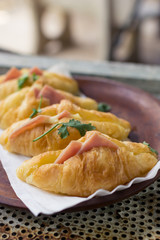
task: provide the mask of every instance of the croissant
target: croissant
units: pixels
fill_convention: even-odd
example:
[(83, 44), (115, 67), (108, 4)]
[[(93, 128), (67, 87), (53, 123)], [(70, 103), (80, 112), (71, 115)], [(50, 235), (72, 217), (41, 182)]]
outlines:
[(58, 103), (63, 99), (68, 99), (84, 108), (93, 109), (97, 109), (97, 103), (95, 100), (88, 98), (82, 98), (73, 95), (64, 91), (58, 90), (55, 89), (47, 85), (43, 86), (40, 82), (36, 82), (32, 87), (26, 87), (20, 91), (17, 92), (12, 94), (5, 99), (1, 101), (0, 102), (0, 128), (5, 129), (11, 125), (13, 123), (23, 119), (27, 118), (32, 114), (33, 110), (33, 109), (37, 109), (41, 100), (41, 106), (42, 108), (47, 106), (50, 105)]
[(123, 119), (117, 117), (113, 114), (108, 112), (102, 112), (94, 110), (91, 110), (85, 109), (79, 106), (73, 103), (70, 101), (66, 100), (62, 100), (60, 104), (58, 106), (54, 105), (53, 105), (43, 108), (40, 114), (42, 115), (46, 115), (53, 116), (56, 114), (60, 113), (65, 110), (78, 117), (80, 117), (77, 119), (83, 120), (88, 122), (92, 121), (93, 124), (98, 124), (99, 131), (104, 133), (114, 138), (121, 140), (123, 140), (127, 138), (129, 133), (130, 133), (131, 127), (130, 123), (127, 121)]
[(11, 94), (18, 91), (20, 87), (20, 89), (27, 86), (31, 86), (37, 79), (43, 83), (44, 86), (46, 84), (57, 89), (61, 89), (62, 90), (67, 91), (73, 94), (78, 94), (79, 91), (77, 82), (72, 78), (67, 77), (56, 73), (46, 72), (48, 71), (43, 71), (36, 67), (31, 68), (33, 69), (23, 69), (19, 70), (16, 68), (12, 68), (4, 75), (0, 76), (0, 100), (4, 99)]
[[(72, 119), (78, 120), (82, 123), (87, 124), (89, 123), (93, 126), (99, 131), (119, 139), (126, 139), (130, 131), (130, 124), (126, 121), (122, 119), (118, 118), (114, 115), (110, 113), (98, 112), (99, 111), (86, 110), (79, 107), (66, 100), (62, 100), (60, 104), (56, 104), (52, 106), (52, 116), (46, 115), (40, 115), (36, 117), (31, 120), (27, 119), (17, 122), (10, 127), (4, 131), (0, 137), (0, 142), (8, 151), (17, 153), (22, 154), (28, 156), (33, 156), (47, 151), (63, 149), (73, 140), (78, 140), (81, 136), (79, 132), (76, 128), (68, 127), (69, 135), (67, 138), (63, 139), (61, 137), (58, 133), (60, 126), (54, 129), (36, 142), (32, 141), (46, 132), (53, 127), (56, 123), (68, 123)], [(43, 114), (46, 110), (41, 110)]]
[(94, 110), (90, 110), (82, 108), (78, 105), (74, 104), (70, 101), (66, 100), (62, 100), (60, 104), (58, 105), (53, 105), (43, 108), (40, 114), (41, 115), (46, 115), (53, 116), (60, 113), (65, 110), (74, 115), (74, 118), (85, 121), (87, 123), (91, 122), (91, 123), (99, 129), (97, 130), (119, 140), (125, 140), (128, 136), (131, 130), (131, 126), (129, 122), (121, 118), (116, 117), (114, 114), (107, 112), (102, 112)]
[(136, 177), (143, 177), (152, 169), (157, 162), (157, 158), (156, 154), (150, 151), (149, 147), (141, 143), (121, 142), (108, 136), (96, 131), (91, 131), (86, 133), (86, 135), (77, 141), (73, 141), (63, 150), (46, 152), (23, 162), (21, 166), (17, 170), (17, 176), (23, 181), (42, 189), (56, 193), (75, 196), (86, 197), (92, 194), (99, 189), (103, 189), (111, 191), (117, 186), (126, 184)]

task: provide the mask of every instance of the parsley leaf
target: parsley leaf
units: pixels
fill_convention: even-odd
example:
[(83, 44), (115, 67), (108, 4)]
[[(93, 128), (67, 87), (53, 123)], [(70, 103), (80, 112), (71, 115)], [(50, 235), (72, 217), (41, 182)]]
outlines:
[(41, 111), (41, 107), (42, 101), (43, 96), (42, 95), (39, 103), (38, 109), (33, 108), (32, 110), (33, 112), (29, 117), (30, 119), (38, 113), (42, 112)]
[(65, 124), (61, 124), (63, 125), (58, 129), (58, 133), (62, 139), (64, 139), (68, 137), (69, 135), (69, 131), (68, 133), (67, 126)]
[(79, 121), (74, 119), (72, 119), (67, 123), (58, 123), (53, 126), (53, 127), (43, 134), (37, 138), (32, 141), (34, 142), (38, 140), (50, 132), (55, 128), (60, 125), (63, 125), (58, 129), (58, 133), (62, 139), (68, 138), (69, 134), (67, 127), (71, 127), (75, 128), (79, 131), (81, 136), (84, 136), (87, 131), (90, 131), (96, 129), (95, 126), (92, 126), (91, 123), (87, 124), (83, 124)]
[(158, 152), (154, 149), (151, 147), (150, 148), (150, 144), (144, 141), (143, 144), (148, 146), (152, 152), (157, 154), (158, 156)]
[(40, 77), (34, 73), (32, 75), (33, 82), (34, 82)]
[(29, 78), (28, 74), (25, 74), (21, 76), (18, 80), (18, 89), (20, 90), (28, 79)]
[(90, 131), (97, 128), (95, 128), (95, 127), (90, 124), (92, 123), (86, 124), (82, 124), (80, 121), (72, 119), (67, 123), (63, 123), (61, 127), (58, 130), (58, 135), (59, 133), (62, 139), (65, 139), (69, 134), (67, 127), (71, 127), (75, 128), (79, 131), (81, 136), (84, 136), (86, 132), (86, 131)]
[(102, 102), (103, 103), (99, 103), (98, 106), (98, 111), (105, 112), (109, 112), (111, 110), (111, 106), (107, 104)]

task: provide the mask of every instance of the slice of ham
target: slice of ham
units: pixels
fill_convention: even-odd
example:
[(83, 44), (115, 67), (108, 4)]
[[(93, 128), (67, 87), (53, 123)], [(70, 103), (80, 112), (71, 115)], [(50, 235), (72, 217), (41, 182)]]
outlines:
[(78, 154), (82, 154), (82, 153), (90, 150), (95, 147), (105, 147), (109, 148), (113, 150), (117, 150), (118, 146), (114, 143), (105, 137), (101, 135), (97, 134), (99, 133), (94, 132), (84, 143), (81, 148), (79, 152), (78, 153)]
[(67, 118), (71, 117), (71, 113), (66, 110), (64, 110), (64, 111), (58, 114), (58, 120), (59, 120), (66, 117)]
[(43, 71), (41, 70), (37, 67), (32, 67), (34, 68), (30, 69), (30, 73), (33, 74), (33, 73), (40, 76), (43, 75)]
[(49, 100), (50, 104), (50, 105), (58, 103), (60, 103), (61, 100), (64, 99), (64, 96), (53, 88), (47, 85), (45, 85), (39, 93), (38, 96), (39, 99), (42, 95), (43, 98), (47, 98)]
[[(18, 128), (12, 133), (11, 132), (10, 139), (12, 139), (23, 133), (28, 130), (30, 130), (34, 128), (39, 125), (47, 123), (53, 123), (50, 121), (52, 118), (52, 117), (45, 115), (40, 115), (30, 120), (28, 118), (28, 121), (24, 124)], [(68, 111), (64, 110), (64, 111), (57, 115), (57, 120), (59, 120), (66, 117), (70, 117), (71, 115)]]
[(4, 82), (14, 79), (19, 78), (21, 75), (21, 71), (14, 67), (13, 67), (6, 73), (5, 78), (3, 82)]
[(37, 126), (44, 123), (48, 123), (50, 118), (50, 116), (43, 115), (39, 115), (41, 116), (38, 116), (30, 120), (29, 118), (27, 122), (27, 123), (24, 124), (18, 128), (12, 133), (11, 132), (10, 139), (12, 139), (16, 137), (26, 131), (32, 129)]
[(81, 154), (90, 150), (95, 147), (106, 147), (111, 149), (112, 150), (117, 150), (118, 148), (118, 146), (105, 137), (98, 134), (99, 133), (94, 132), (84, 143), (76, 141), (69, 142), (71, 143), (64, 149), (56, 160), (55, 163), (58, 164), (62, 164), (71, 157), (75, 156), (76, 155)]
[(81, 148), (82, 144), (81, 142), (75, 141), (71, 141), (69, 145), (64, 149), (56, 160), (55, 163), (58, 164), (62, 164), (68, 159), (77, 154)]
[(34, 87), (33, 91), (34, 91), (35, 98), (39, 98), (39, 96), (40, 90), (38, 88)]

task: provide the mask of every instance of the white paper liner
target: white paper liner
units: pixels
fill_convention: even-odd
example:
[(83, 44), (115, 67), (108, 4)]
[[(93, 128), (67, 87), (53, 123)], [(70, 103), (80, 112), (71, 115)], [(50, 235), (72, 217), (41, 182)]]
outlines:
[[(129, 188), (133, 183), (137, 183), (145, 181), (154, 178), (160, 168), (160, 161), (156, 164), (154, 168), (144, 177), (139, 177), (134, 179), (126, 185), (121, 185), (117, 186), (114, 190), (110, 192), (105, 190), (99, 189), (93, 194), (86, 198), (66, 196), (55, 194), (39, 189), (24, 182), (17, 178), (16, 174), (16, 170), (21, 164), (25, 160), (29, 158), (21, 155), (19, 155), (10, 153), (3, 149), (3, 148), (0, 144), (0, 158), (2, 165), (6, 172), (11, 185), (16, 194), (32, 213), (36, 216), (41, 213), (46, 214), (53, 214), (74, 206), (78, 204), (86, 201), (96, 196), (106, 196), (118, 191)], [(66, 66), (63, 63), (62, 65), (58, 65), (51, 68), (50, 67), (50, 71), (56, 72), (62, 75), (71, 76)], [(0, 134), (3, 132), (0, 130)], [(85, 97), (85, 95), (82, 96)]]

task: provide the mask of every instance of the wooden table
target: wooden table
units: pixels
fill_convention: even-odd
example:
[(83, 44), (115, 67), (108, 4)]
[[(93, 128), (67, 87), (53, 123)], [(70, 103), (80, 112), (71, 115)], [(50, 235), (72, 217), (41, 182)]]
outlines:
[[(15, 208), (0, 204), (0, 239), (38, 239), (59, 239), (63, 240), (68, 239), (84, 239), (88, 240), (95, 239), (111, 239), (115, 240), (122, 239), (132, 240), (137, 239), (149, 239), (160, 240), (160, 179), (138, 194), (123, 201), (106, 207), (81, 212), (69, 213), (63, 213), (51, 216), (46, 216), (42, 215), (35, 217), (27, 210)], [(76, 73), (101, 76), (105, 76), (118, 81), (127, 82), (127, 83), (141, 88), (160, 98), (160, 68), (140, 65), (115, 63), (95, 62), (82, 62), (40, 57), (28, 57), (5, 54), (0, 54), (0, 74), (6, 71), (11, 66), (28, 67), (36, 65), (42, 68), (47, 68), (54, 64), (63, 62), (68, 65), (72, 73)]]

